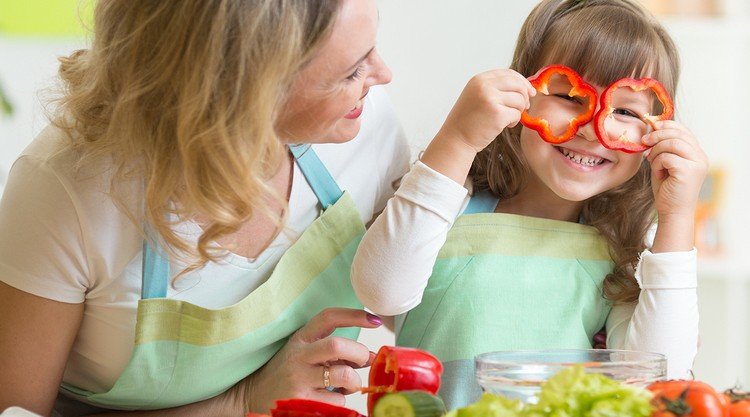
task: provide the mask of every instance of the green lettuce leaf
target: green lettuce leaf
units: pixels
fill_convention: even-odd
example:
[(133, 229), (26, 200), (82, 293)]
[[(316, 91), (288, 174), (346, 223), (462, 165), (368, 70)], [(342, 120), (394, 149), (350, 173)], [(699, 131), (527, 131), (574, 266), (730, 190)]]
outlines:
[(649, 417), (653, 409), (650, 403), (651, 395), (648, 391), (637, 387), (620, 383), (600, 374), (586, 373), (582, 366), (575, 366), (564, 370), (555, 375), (543, 384), (537, 404), (528, 406), (524, 411), (527, 417)]
[(518, 400), (514, 400), (489, 393), (484, 393), (480, 400), (466, 407), (454, 410), (445, 417), (522, 417), (524, 406), (522, 402)]

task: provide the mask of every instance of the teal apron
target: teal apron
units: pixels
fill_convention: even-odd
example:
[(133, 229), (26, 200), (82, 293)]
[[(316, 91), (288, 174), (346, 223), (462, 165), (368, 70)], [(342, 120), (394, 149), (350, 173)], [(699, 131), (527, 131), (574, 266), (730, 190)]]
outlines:
[(472, 198), (467, 209), (453, 225), (439, 254), (421, 303), (408, 313), (397, 318), (397, 345), (423, 348), (435, 354), (446, 366), (440, 393), (449, 409), (464, 406), (478, 399), (482, 392), (475, 380), (474, 357), (479, 354), (493, 351), (523, 349), (590, 348), (594, 334), (602, 328), (611, 307), (602, 295), (602, 282), (613, 267), (606, 242), (594, 227), (575, 223), (507, 214), (493, 213), (499, 199), (483, 193)]
[[(216, 310), (203, 308), (187, 302), (165, 298), (170, 277), (169, 262), (148, 244), (144, 243), (142, 297), (138, 304), (135, 344), (131, 358), (126, 368), (109, 391), (100, 393), (88, 392), (66, 384), (60, 388), (65, 395), (84, 403), (107, 409), (138, 410), (160, 409), (192, 403), (213, 397), (225, 391), (262, 366), (284, 345), (291, 334), (304, 325), (316, 314), (327, 307), (362, 308), (350, 284), (351, 263), (365, 227), (350, 195), (341, 191), (310, 146), (291, 147), (298, 165), (325, 210), (285, 253), (266, 282), (235, 305)], [(358, 338), (359, 328), (346, 328), (337, 330), (336, 335), (353, 339)], [(55, 408), (62, 416), (67, 413)]]

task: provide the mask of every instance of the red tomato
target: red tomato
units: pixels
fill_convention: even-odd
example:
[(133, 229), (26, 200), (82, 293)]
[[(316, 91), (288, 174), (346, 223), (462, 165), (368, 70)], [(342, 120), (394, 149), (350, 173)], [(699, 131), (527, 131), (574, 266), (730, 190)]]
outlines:
[(727, 398), (723, 395), (718, 393), (709, 385), (699, 381), (677, 380), (655, 382), (647, 388), (655, 394), (652, 402), (656, 410), (651, 417), (677, 417), (681, 416), (700, 417), (730, 417)]
[(730, 403), (729, 408), (729, 413), (730, 417), (750, 417), (750, 392), (743, 392), (736, 389), (732, 389), (725, 391), (724, 395)]

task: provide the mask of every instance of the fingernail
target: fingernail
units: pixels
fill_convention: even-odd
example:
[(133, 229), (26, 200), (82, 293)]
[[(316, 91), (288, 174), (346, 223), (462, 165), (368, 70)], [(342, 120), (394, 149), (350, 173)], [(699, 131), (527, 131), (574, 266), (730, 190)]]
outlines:
[(376, 315), (370, 313), (366, 313), (367, 321), (371, 323), (379, 326), (383, 324), (382, 319)]

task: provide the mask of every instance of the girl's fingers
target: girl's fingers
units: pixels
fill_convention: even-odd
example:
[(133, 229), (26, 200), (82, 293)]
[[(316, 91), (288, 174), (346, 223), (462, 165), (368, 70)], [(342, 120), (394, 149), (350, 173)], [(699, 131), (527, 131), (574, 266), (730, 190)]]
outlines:
[(701, 156), (696, 154), (695, 148), (691, 145), (683, 140), (671, 138), (672, 139), (666, 139), (659, 142), (652, 147), (647, 158), (651, 162), (659, 155), (663, 153), (669, 153), (674, 154), (686, 160), (698, 160)]
[(662, 180), (668, 176), (667, 173), (671, 171), (680, 166), (680, 163), (685, 160), (674, 154), (668, 153), (662, 153), (655, 156), (651, 164), (651, 169), (654, 174), (658, 180)]
[(498, 98), (501, 105), (515, 109), (521, 112), (528, 108), (529, 103), (528, 98), (517, 92), (513, 91), (507, 91), (502, 94), (499, 94)]
[(366, 346), (353, 340), (339, 337), (328, 337), (309, 344), (305, 346), (302, 360), (307, 363), (312, 364), (350, 363), (355, 364), (360, 367), (364, 366), (370, 359), (370, 351)]
[[(651, 141), (657, 142), (660, 140), (671, 137), (678, 137), (696, 147), (700, 146), (697, 139), (688, 128), (678, 122), (671, 120), (662, 121), (656, 122), (657, 129), (646, 136), (644, 143), (649, 144), (648, 142)], [(651, 139), (647, 138), (651, 137)]]
[(503, 128), (507, 126), (508, 127), (515, 127), (519, 122), (521, 118), (521, 111), (511, 108), (507, 107), (501, 111), (498, 115), (498, 123), (504, 124)]
[(518, 73), (510, 70), (498, 70), (487, 73), (487, 74), (483, 81), (487, 83), (500, 92), (515, 92), (521, 94), (527, 101), (536, 94), (536, 90), (531, 86), (530, 82)]
[(330, 336), (337, 328), (346, 327), (376, 328), (382, 325), (382, 320), (378, 317), (363, 310), (342, 308), (328, 308), (315, 315), (308, 323), (297, 331), (294, 336), (303, 342), (310, 343)]

